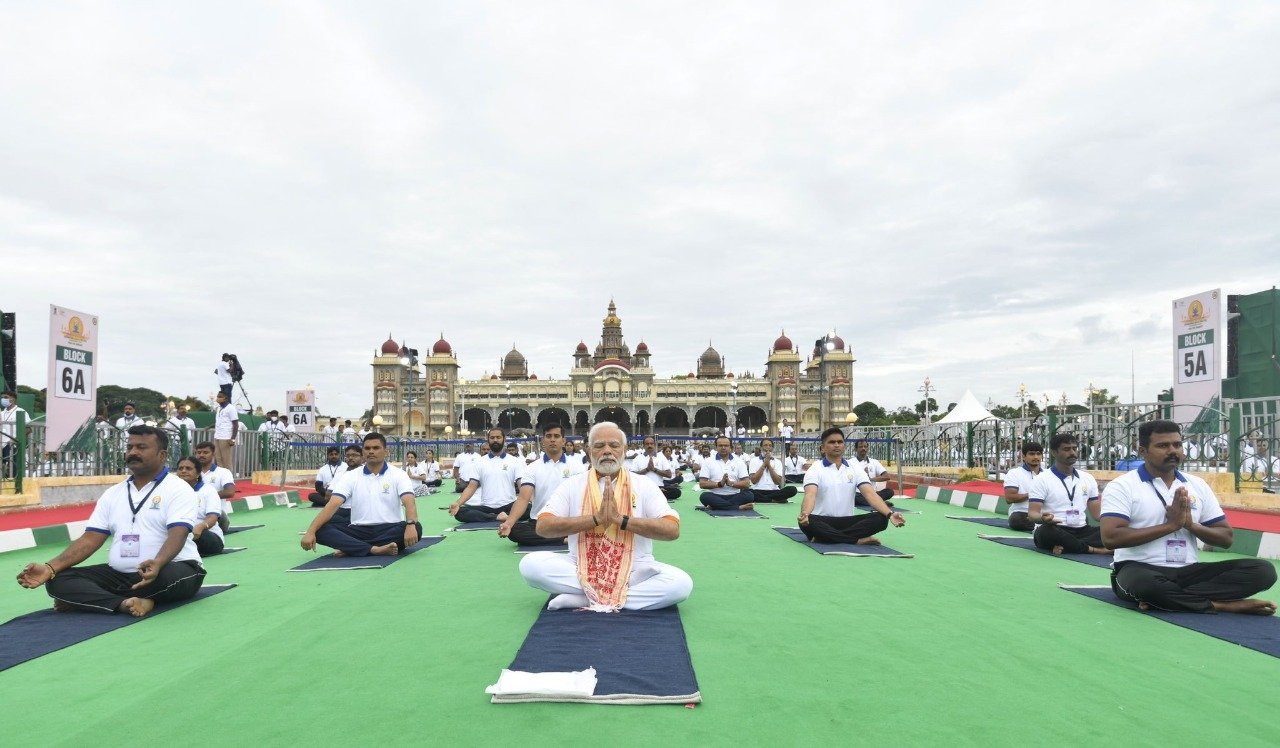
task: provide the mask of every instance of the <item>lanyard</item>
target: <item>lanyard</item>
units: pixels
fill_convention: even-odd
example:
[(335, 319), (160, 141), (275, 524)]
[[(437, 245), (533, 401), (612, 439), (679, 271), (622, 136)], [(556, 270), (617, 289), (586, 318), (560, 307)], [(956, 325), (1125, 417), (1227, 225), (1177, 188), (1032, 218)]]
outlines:
[(167, 476), (168, 471), (166, 467), (160, 473), (152, 482), (151, 488), (141, 498), (138, 504), (134, 505), (132, 498), (132, 489), (133, 483), (132, 479), (126, 480), (127, 490), (127, 497), (130, 507), (132, 515), (131, 524), (136, 524), (136, 517), (142, 508), (163, 479)]
[(1065, 478), (1055, 470), (1053, 472), (1056, 477), (1058, 477), (1063, 486), (1064, 490), (1067, 494), (1069, 505), (1073, 506), (1075, 493), (1079, 486), (1079, 479), (1077, 478), (1076, 486), (1068, 488)]

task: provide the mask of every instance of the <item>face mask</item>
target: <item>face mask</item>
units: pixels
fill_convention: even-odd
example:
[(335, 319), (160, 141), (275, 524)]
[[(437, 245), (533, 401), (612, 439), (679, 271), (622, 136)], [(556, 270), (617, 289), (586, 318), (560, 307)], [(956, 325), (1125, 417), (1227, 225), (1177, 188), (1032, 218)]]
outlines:
[(0, 407), (5, 408), (9, 408), (13, 402), (9, 398), (0, 398)]

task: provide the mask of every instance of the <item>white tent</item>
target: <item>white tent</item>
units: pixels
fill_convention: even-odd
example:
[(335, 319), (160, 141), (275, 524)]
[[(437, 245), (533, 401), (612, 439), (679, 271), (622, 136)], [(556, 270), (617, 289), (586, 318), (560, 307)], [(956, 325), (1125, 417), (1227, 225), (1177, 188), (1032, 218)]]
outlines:
[(945, 416), (935, 423), (943, 424), (970, 423), (988, 420), (1000, 420), (984, 407), (968, 389), (964, 395), (952, 410)]

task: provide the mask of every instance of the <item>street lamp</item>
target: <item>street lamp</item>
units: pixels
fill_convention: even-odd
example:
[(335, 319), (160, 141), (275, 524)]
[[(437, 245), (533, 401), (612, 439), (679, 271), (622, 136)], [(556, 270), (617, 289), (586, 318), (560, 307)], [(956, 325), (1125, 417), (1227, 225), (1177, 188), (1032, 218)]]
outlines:
[(1024, 383), (1019, 385), (1017, 394), (1020, 404), (1020, 411), (1021, 419), (1025, 421), (1026, 415), (1027, 389)]
[(505, 386), (508, 403), (508, 407), (504, 413), (507, 420), (506, 430), (510, 431), (513, 425), (512, 402), (512, 393), (511, 386), (509, 383)]
[(407, 347), (407, 345), (402, 345), (399, 352), (399, 361), (402, 366), (409, 368), (408, 375), (408, 398), (404, 403), (408, 408), (406, 412), (406, 425), (402, 433), (407, 436), (412, 435), (412, 417), (417, 375), (418, 353), (417, 349)]
[(826, 394), (827, 388), (825, 379), (826, 361), (826, 354), (835, 349), (834, 339), (836, 334), (832, 331), (815, 341), (815, 349), (820, 352), (819, 369), (820, 378), (819, 395), (819, 401), (820, 409), (818, 431), (823, 430), (825, 421), (826, 401)]
[(926, 376), (923, 381), (923, 385), (917, 389), (924, 394), (924, 419), (923, 424), (927, 425), (931, 422), (930, 415), (930, 393), (936, 391), (936, 387), (932, 386), (930, 377)]
[(737, 423), (737, 397), (738, 383), (735, 381), (730, 384), (731, 391), (732, 411), (732, 417), (730, 423), (731, 432), (736, 435)]

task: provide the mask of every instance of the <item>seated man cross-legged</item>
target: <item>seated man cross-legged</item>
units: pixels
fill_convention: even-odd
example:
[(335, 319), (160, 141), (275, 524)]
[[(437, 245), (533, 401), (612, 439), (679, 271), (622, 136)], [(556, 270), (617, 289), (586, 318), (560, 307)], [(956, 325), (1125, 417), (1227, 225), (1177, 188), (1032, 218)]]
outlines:
[[(396, 555), (402, 550), (417, 543), (421, 536), (421, 526), (417, 518), (417, 507), (410, 479), (404, 471), (386, 462), (387, 453), (385, 439), (380, 433), (368, 433), (363, 440), (364, 468), (345, 471), (331, 486), (329, 503), (322, 509), (301, 538), (301, 545), (304, 550), (311, 550), (318, 544), (333, 548), (337, 556)], [(350, 524), (328, 522), (344, 503), (350, 504)]]
[(1276, 567), (1268, 560), (1252, 558), (1199, 563), (1197, 540), (1223, 549), (1232, 546), (1233, 532), (1214, 493), (1204, 479), (1178, 471), (1184, 456), (1180, 427), (1172, 421), (1159, 420), (1142, 423), (1137, 434), (1143, 465), (1108, 483), (1102, 501), (1101, 527), (1103, 543), (1116, 551), (1110, 583), (1117, 597), (1137, 603), (1141, 609), (1211, 613), (1220, 611), (1273, 616), (1277, 606), (1271, 601), (1251, 598), (1276, 583)]
[[(137, 424), (127, 430), (126, 464), (132, 476), (106, 490), (97, 502), (83, 534), (50, 562), (28, 564), (18, 576), (19, 585), (31, 589), (44, 585), (57, 611), (120, 612), (140, 617), (150, 613), (157, 602), (177, 602), (191, 598), (200, 590), (206, 573), (190, 534), (198, 500), (190, 485), (167, 469), (168, 437), (162, 429)], [(107, 563), (83, 567), (77, 566), (99, 550), (109, 535), (112, 539)]]
[(1041, 467), (1043, 456), (1043, 447), (1040, 443), (1032, 441), (1024, 441), (1021, 448), (1023, 464), (1007, 472), (1004, 481), (1004, 497), (1008, 505), (1008, 526), (1012, 529), (1031, 533), (1035, 528), (1035, 523), (1029, 519), (1029, 493), (1031, 485), (1041, 472)]
[(308, 494), (308, 499), (315, 508), (323, 507), (328, 501), (328, 487), (340, 474), (346, 470), (346, 466), (341, 459), (339, 447), (328, 447), (326, 463), (318, 469), (315, 479), (315, 491)]
[(1074, 434), (1062, 432), (1053, 435), (1049, 445), (1055, 464), (1047, 471), (1041, 471), (1029, 487), (1029, 504), (1028, 519), (1037, 524), (1033, 537), (1036, 546), (1058, 555), (1065, 553), (1110, 555), (1111, 551), (1103, 546), (1100, 528), (1088, 526), (1086, 513), (1095, 519), (1099, 517), (1100, 498), (1096, 480), (1088, 473), (1074, 468), (1078, 455), (1078, 439)]
[(679, 516), (652, 482), (633, 477), (625, 468), (626, 436), (619, 427), (609, 422), (598, 423), (590, 430), (587, 441), (591, 470), (562, 481), (537, 519), (537, 532), (544, 537), (568, 536), (569, 555), (538, 551), (526, 555), (520, 564), (520, 574), (530, 586), (556, 595), (548, 605), (548, 609), (587, 608), (597, 611), (662, 609), (688, 599), (693, 582), (686, 572), (653, 559), (653, 540), (676, 540), (680, 534)]
[[(798, 520), (799, 527), (810, 540), (816, 542), (879, 545), (880, 541), (874, 536), (892, 523), (896, 528), (906, 525), (903, 516), (888, 505), (873, 489), (873, 485), (862, 470), (844, 459), (845, 442), (842, 430), (834, 426), (823, 432), (821, 447), (823, 458), (811, 466), (804, 476), (804, 498)], [(860, 515), (854, 515), (855, 494), (862, 494), (873, 512)]]
[(715, 441), (716, 455), (712, 458), (703, 458), (698, 475), (698, 482), (702, 491), (698, 497), (703, 505), (713, 510), (750, 510), (754, 508), (755, 495), (749, 490), (750, 483), (748, 469), (745, 462), (734, 457), (732, 453), (732, 445), (728, 436), (720, 436)]
[(509, 514), (498, 530), (498, 534), (520, 545), (558, 545), (565, 542), (565, 537), (544, 537), (537, 532), (537, 518), (543, 511), (557, 488), (570, 477), (585, 473), (587, 468), (580, 460), (572, 459), (563, 451), (564, 443), (563, 428), (558, 424), (552, 424), (544, 427), (541, 439), (542, 456), (524, 468), (519, 495)]
[(781, 486), (785, 482), (783, 461), (773, 455), (773, 441), (767, 438), (760, 441), (760, 455), (749, 457), (747, 462), (751, 487), (751, 491), (757, 501), (769, 503), (786, 503), (797, 494), (797, 488), (793, 485)]
[(463, 468), (463, 477), (468, 482), (461, 496), (449, 506), (449, 512), (460, 523), (505, 521), (512, 510), (516, 499), (516, 484), (523, 472), (525, 465), (524, 459), (506, 452), (505, 432), (500, 428), (494, 427), (489, 430), (486, 437), (489, 449), (488, 454), (476, 458)]
[(667, 455), (657, 450), (655, 436), (646, 436), (643, 442), (643, 451), (630, 460), (628, 467), (630, 471), (640, 477), (653, 483), (659, 488), (669, 502), (678, 499), (682, 493), (678, 482), (668, 483), (676, 474), (676, 466), (669, 460)]
[[(852, 463), (862, 469), (874, 484), (887, 483), (892, 478), (881, 462), (869, 455), (869, 442), (863, 439), (854, 442), (855, 458)], [(887, 505), (892, 506), (891, 500), (895, 496), (894, 489), (886, 487), (877, 491), (878, 495), (885, 501)], [(869, 506), (860, 492), (855, 498), (856, 504), (862, 507)]]

